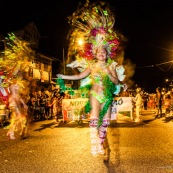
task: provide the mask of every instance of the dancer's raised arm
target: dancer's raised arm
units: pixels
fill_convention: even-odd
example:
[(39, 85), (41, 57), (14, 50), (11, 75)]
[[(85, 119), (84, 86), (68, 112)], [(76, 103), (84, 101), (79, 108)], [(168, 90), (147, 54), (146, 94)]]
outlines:
[(112, 70), (106, 69), (109, 77), (112, 82), (113, 83), (117, 85), (119, 84), (119, 80), (117, 74), (115, 70)]
[(82, 72), (78, 74), (73, 75), (69, 75), (57, 74), (56, 76), (63, 79), (72, 80), (78, 80), (82, 79), (86, 77), (90, 74), (91, 71), (90, 68), (85, 69), (83, 72)]

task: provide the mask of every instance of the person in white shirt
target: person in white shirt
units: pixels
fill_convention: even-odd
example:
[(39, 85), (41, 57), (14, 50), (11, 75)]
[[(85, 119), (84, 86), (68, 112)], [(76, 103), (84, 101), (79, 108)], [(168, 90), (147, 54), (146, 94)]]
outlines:
[(134, 99), (135, 103), (136, 110), (136, 114), (134, 122), (141, 122), (142, 121), (141, 118), (141, 114), (140, 116), (143, 104), (143, 100), (141, 94), (141, 88), (137, 88), (136, 91), (137, 94), (136, 95)]

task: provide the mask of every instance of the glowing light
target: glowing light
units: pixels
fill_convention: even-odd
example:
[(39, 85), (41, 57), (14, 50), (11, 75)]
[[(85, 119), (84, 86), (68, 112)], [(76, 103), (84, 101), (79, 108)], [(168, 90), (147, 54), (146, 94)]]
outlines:
[(83, 45), (83, 43), (84, 43), (82, 39), (79, 39), (78, 42), (79, 45)]

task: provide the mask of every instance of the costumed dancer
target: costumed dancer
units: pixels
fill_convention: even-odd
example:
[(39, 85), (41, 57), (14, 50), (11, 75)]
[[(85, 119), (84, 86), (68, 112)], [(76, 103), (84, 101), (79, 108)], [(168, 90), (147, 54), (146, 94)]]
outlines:
[[(117, 87), (124, 78), (124, 69), (122, 65), (118, 65), (118, 63), (114, 60), (117, 56), (116, 52), (120, 44), (120, 40), (121, 35), (115, 32), (113, 28), (114, 24), (114, 20), (113, 13), (106, 7), (102, 4), (91, 4), (87, 3), (87, 4), (73, 14), (69, 19), (70, 23), (74, 26), (74, 30), (71, 32), (70, 39), (69, 52), (68, 50), (69, 59), (72, 57), (76, 57), (76, 60), (66, 66), (73, 68), (77, 67), (80, 73), (73, 75), (69, 75), (57, 74), (57, 82), (63, 90), (63, 79), (70, 80), (81, 80), (80, 89), (84, 90), (84, 89), (88, 90), (89, 94), (89, 101), (85, 108), (86, 112), (90, 112), (90, 120), (89, 124), (91, 131), (91, 153), (94, 155), (101, 154), (105, 154), (105, 158), (107, 158), (108, 148), (104, 148), (104, 142), (106, 138), (107, 130), (110, 122), (111, 110), (111, 106), (113, 99), (114, 95), (117, 91)], [(79, 46), (78, 43), (80, 39), (83, 39), (83, 44)]]
[[(26, 131), (28, 120), (27, 110), (27, 106), (24, 101), (23, 97), (27, 97), (28, 94), (29, 96), (29, 88), (28, 77), (25, 81), (24, 77), (27, 73), (29, 69), (32, 65), (32, 61), (35, 57), (34, 52), (29, 46), (29, 43), (16, 37), (13, 33), (10, 33), (5, 39), (5, 44), (6, 46), (4, 52), (5, 53), (1, 55), (0, 78), (3, 80), (0, 80), (0, 95), (2, 95), (4, 100), (5, 98), (12, 113), (10, 115), (10, 125), (6, 128), (9, 128), (7, 134), (12, 140), (15, 139), (14, 132), (19, 129), (19, 124), (21, 130), (20, 134), (22, 140), (24, 136)], [(24, 89), (26, 90), (21, 90)]]
[(14, 135), (15, 131), (18, 131), (20, 127), (20, 130), (21, 128), (20, 135), (22, 140), (27, 131), (27, 110), (28, 108), (24, 101), (19, 93), (20, 87), (18, 83), (14, 83), (9, 87), (10, 89), (9, 104), (9, 108), (11, 111), (11, 115), (9, 129), (7, 133), (7, 137), (8, 135), (12, 140), (16, 139)]

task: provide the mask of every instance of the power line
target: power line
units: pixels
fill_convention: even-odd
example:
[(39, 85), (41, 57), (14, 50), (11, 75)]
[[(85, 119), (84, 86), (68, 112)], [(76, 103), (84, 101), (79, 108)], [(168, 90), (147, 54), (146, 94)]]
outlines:
[(173, 52), (173, 50), (171, 49), (169, 49), (155, 45), (149, 44), (151, 46), (164, 50), (171, 52)]
[(136, 67), (139, 68), (145, 68), (150, 67), (154, 67), (154, 65), (150, 65), (148, 66)]
[(169, 62), (159, 63), (161, 64), (157, 64), (154, 66), (157, 66), (170, 63), (173, 62), (173, 61), (167, 61)]
[[(170, 63), (171, 63), (170, 66), (171, 68), (173, 61), (167, 61), (169, 62), (165, 62), (153, 65), (144, 66), (138, 67), (136, 68), (145, 68), (158, 67), (163, 71), (166, 71), (164, 70), (159, 66), (164, 65)], [(168, 71), (170, 68), (167, 68)]]

